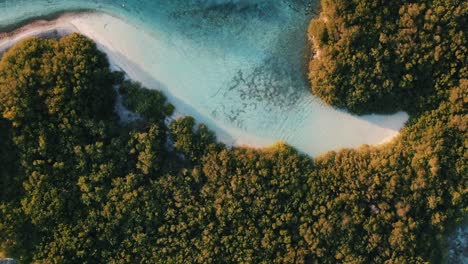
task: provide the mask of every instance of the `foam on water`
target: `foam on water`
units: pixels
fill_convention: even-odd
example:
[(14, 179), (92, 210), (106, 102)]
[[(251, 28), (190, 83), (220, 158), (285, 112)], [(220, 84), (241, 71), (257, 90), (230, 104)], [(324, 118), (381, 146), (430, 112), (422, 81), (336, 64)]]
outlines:
[(338, 148), (380, 143), (395, 136), (408, 118), (405, 112), (387, 116), (375, 115), (357, 117), (324, 105), (320, 100), (311, 95), (305, 76), (304, 53), (306, 48), (305, 31), (310, 18), (305, 11), (306, 1), (302, 0), (281, 1), (241, 0), (145, 1), (141, 0), (113, 1), (73, 1), (69, 0), (53, 1), (36, 0), (20, 1), (0, 1), (0, 28), (29, 17), (40, 16), (63, 10), (88, 9), (103, 11), (116, 15), (92, 14), (76, 17), (71, 23), (81, 32), (97, 41), (131, 77), (138, 79), (151, 88), (163, 90), (182, 113), (192, 115), (218, 133), (222, 140), (229, 143), (265, 146), (280, 140), (284, 141), (313, 156)]

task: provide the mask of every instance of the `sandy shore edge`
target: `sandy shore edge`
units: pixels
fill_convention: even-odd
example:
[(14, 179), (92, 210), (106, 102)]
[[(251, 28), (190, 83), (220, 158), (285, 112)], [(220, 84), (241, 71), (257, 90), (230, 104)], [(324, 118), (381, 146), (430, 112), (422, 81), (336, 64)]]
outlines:
[[(32, 21), (28, 24), (24, 24), (10, 32), (0, 32), (0, 55), (18, 42), (29, 37), (41, 37), (58, 38), (73, 33), (81, 33), (95, 42), (99, 50), (106, 54), (111, 69), (125, 72), (128, 79), (140, 82), (145, 86), (149, 88), (159, 89), (159, 84), (154, 82), (156, 77), (145, 71), (145, 63), (140, 64), (140, 59), (145, 61), (146, 57), (132, 58), (125, 52), (117, 52), (115, 45), (116, 38), (101, 36), (100, 32), (91, 21), (97, 17), (101, 27), (106, 28), (107, 22), (114, 23), (113, 18), (120, 21), (125, 20), (108, 13), (87, 11), (85, 12), (67, 12), (56, 16), (52, 19), (45, 18)], [(261, 137), (247, 131), (242, 131), (202, 113), (197, 109), (191, 106), (190, 102), (185, 102), (178, 97), (177, 93), (170, 91), (166, 95), (169, 101), (176, 106), (176, 112), (166, 121), (169, 122), (179, 117), (190, 115), (195, 117), (197, 121), (207, 124), (210, 129), (215, 132), (218, 140), (229, 146), (247, 146), (257, 148), (270, 146), (281, 139)], [(378, 145), (392, 141), (399, 133), (390, 129), (373, 129), (370, 133), (363, 131), (354, 135), (352, 139), (343, 138), (345, 146), (341, 145), (323, 148), (322, 141), (315, 141), (311, 140), (301, 141), (306, 134), (294, 133), (290, 136), (299, 137), (300, 144), (286, 141), (297, 149), (314, 157), (319, 156), (330, 150), (337, 150), (343, 147), (349, 148), (358, 147), (363, 144)], [(123, 121), (131, 119), (132, 114), (121, 107), (117, 101), (116, 110)], [(121, 31), (115, 33), (118, 37), (127, 33), (128, 28), (124, 27)], [(347, 119), (339, 122), (333, 121), (336, 125), (343, 126)], [(343, 114), (334, 114), (329, 117), (343, 118)], [(305, 128), (317, 124), (315, 118)], [(379, 139), (371, 143), (366, 138), (375, 138)], [(364, 130), (360, 125), (357, 130)]]
[(6, 51), (20, 41), (26, 38), (31, 37), (61, 37), (69, 34), (78, 31), (74, 26), (69, 23), (70, 20), (76, 17), (81, 16), (93, 13), (91, 12), (73, 12), (69, 13), (64, 13), (57, 15), (54, 19), (50, 20), (45, 18), (32, 21), (29, 23), (21, 26), (11, 31), (0, 32), (0, 56)]
[[(32, 37), (51, 38), (60, 38), (73, 33), (77, 33), (84, 34), (77, 27), (79, 19), (91, 16), (105, 15), (113, 17), (111, 14), (89, 11), (72, 12), (60, 13), (53, 16), (52, 19), (42, 18), (38, 18), (11, 31), (7, 32), (0, 32), (0, 59), (6, 51), (22, 40)], [(125, 73), (125, 78), (135, 81), (140, 82), (145, 86), (145, 78), (135, 73), (131, 74), (130, 66), (119, 64), (119, 58), (113, 56), (113, 53), (109, 51), (107, 47), (103, 45), (97, 39), (89, 38), (95, 41), (98, 49), (102, 52), (106, 54), (109, 64), (110, 69), (114, 71), (121, 71)], [(242, 139), (236, 139), (232, 138), (226, 133), (220, 131), (216, 131), (218, 140), (230, 147), (235, 146), (240, 146), (245, 145), (251, 147), (264, 147), (270, 145), (255, 145), (250, 139), (248, 143), (243, 143)], [(127, 122), (131, 120), (139, 118), (138, 114), (131, 112), (122, 105), (122, 98), (118, 93), (115, 109), (122, 122)], [(183, 113), (176, 108), (173, 114), (165, 120), (167, 124), (179, 118), (190, 115), (190, 113)]]

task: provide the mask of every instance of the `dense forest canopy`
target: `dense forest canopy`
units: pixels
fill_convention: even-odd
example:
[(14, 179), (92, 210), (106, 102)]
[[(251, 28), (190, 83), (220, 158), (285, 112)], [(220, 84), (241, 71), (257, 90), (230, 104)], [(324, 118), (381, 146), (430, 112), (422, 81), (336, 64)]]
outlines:
[[(411, 90), (416, 96), (410, 97), (418, 112), (397, 139), (387, 145), (329, 152), (313, 160), (282, 143), (265, 149), (229, 148), (217, 142), (213, 133), (189, 116), (168, 123), (173, 108), (161, 93), (124, 80), (122, 73), (110, 72), (106, 58), (89, 39), (76, 33), (58, 40), (33, 38), (22, 41), (3, 55), (0, 65), (0, 251), (23, 262), (54, 263), (377, 263), (417, 263), (442, 261), (445, 235), (450, 226), (461, 221), (467, 210), (468, 141), (467, 136), (468, 82), (463, 64), (448, 55), (441, 66), (433, 68), (434, 93), (415, 88)], [(373, 33), (358, 26), (374, 27), (383, 8), (376, 10), (374, 1), (354, 1), (323, 0), (323, 16), (337, 23), (324, 25), (343, 31), (352, 26), (354, 32)], [(114, 87), (118, 87), (125, 106), (143, 117), (126, 124), (120, 123), (114, 109), (116, 94)], [(324, 31), (320, 60), (329, 57), (333, 65), (339, 65), (339, 58), (332, 57), (335, 37), (342, 35)], [(370, 97), (354, 105), (364, 112), (374, 108), (368, 105), (377, 92), (388, 95), (381, 86), (374, 86), (373, 90), (361, 90)], [(328, 76), (319, 70), (314, 73), (334, 88), (338, 79), (346, 80), (336, 72)], [(362, 82), (372, 82), (364, 73), (376, 67), (358, 61), (362, 72)], [(451, 50), (452, 42), (440, 42), (441, 50)], [(358, 9), (361, 19), (352, 16), (348, 8)], [(349, 47), (339, 52), (346, 57), (354, 50)], [(352, 83), (351, 87), (370, 88), (364, 83)], [(437, 4), (451, 6), (452, 2), (434, 1), (432, 6)], [(382, 67), (393, 68), (393, 62), (381, 62)], [(444, 29), (457, 28), (458, 19)], [(324, 94), (334, 98), (333, 88)], [(395, 37), (396, 31), (388, 31), (388, 37)], [(448, 72), (445, 66), (448, 62), (453, 64)], [(337, 100), (348, 100), (346, 93)], [(413, 81), (414, 87), (420, 87), (419, 82)], [(409, 42), (418, 49), (417, 42)], [(397, 5), (398, 1), (385, 5)]]
[(312, 42), (315, 55), (310, 64), (310, 76), (313, 92), (327, 103), (356, 113), (389, 112), (404, 110), (414, 113), (436, 108), (443, 101), (447, 100), (451, 89), (457, 86), (460, 79), (467, 78), (467, 47), (468, 2), (461, 0), (420, 0), (416, 1), (398, 0), (389, 1), (383, 0), (321, 0), (321, 15), (311, 21), (309, 28), (309, 38)]

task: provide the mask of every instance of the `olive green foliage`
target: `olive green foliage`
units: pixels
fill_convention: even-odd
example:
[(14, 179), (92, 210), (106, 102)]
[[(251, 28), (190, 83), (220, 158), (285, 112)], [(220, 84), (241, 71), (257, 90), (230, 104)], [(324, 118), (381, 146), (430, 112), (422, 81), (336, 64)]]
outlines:
[[(166, 124), (169, 106), (161, 93), (124, 80), (122, 74), (109, 72), (105, 57), (91, 41), (80, 35), (73, 34), (60, 40), (29, 39), (18, 44), (4, 55), (0, 63), (0, 188), (0, 251), (27, 263), (348, 263), (418, 263), (440, 259), (439, 253), (447, 226), (460, 221), (467, 209), (468, 141), (466, 135), (468, 126), (466, 113), (468, 80), (452, 80), (456, 85), (448, 90), (447, 99), (414, 119), (394, 142), (380, 147), (369, 147), (328, 153), (314, 160), (281, 143), (265, 149), (229, 148), (217, 142), (213, 133), (188, 116)], [(142, 115), (144, 119), (122, 126), (113, 111), (115, 85), (119, 85), (125, 107)]]
[(170, 124), (170, 129), (171, 135), (174, 141), (174, 147), (179, 153), (184, 155), (187, 159), (195, 163), (200, 162), (201, 157), (211, 148), (213, 147), (213, 142), (215, 142), (215, 136), (213, 132), (209, 131), (205, 125), (201, 124), (199, 125), (197, 131), (194, 130), (195, 122), (194, 118), (190, 117), (183, 117)]
[[(224, 146), (216, 143), (214, 134), (203, 125), (195, 125), (195, 119), (188, 117), (179, 119), (167, 127), (163, 121), (171, 111), (163, 95), (122, 79), (121, 73), (110, 73), (105, 57), (91, 41), (79, 35), (74, 34), (59, 40), (29, 39), (18, 44), (4, 55), (0, 64), (0, 90), (2, 164), (17, 158), (19, 162), (2, 167), (2, 193), (0, 201), (0, 246), (7, 254), (26, 262), (80, 263), (201, 262), (274, 260), (279, 261), (303, 258), (306, 250), (296, 227), (300, 218), (296, 213), (304, 196), (306, 177), (311, 171), (311, 160), (282, 145), (268, 150), (259, 151), (244, 149), (229, 150)], [(139, 121), (124, 127), (120, 126), (112, 110), (115, 99), (113, 85), (120, 85), (124, 105), (146, 118), (144, 122)], [(168, 148), (168, 137), (173, 146)], [(260, 244), (253, 247), (252, 242)]]
[(162, 114), (169, 116), (173, 114), (174, 109), (173, 105), (169, 104), (165, 105), (165, 101), (166, 103), (166, 97), (161, 93), (155, 93), (148, 89), (141, 86), (141, 84), (125, 80), (121, 85), (119, 91), (123, 96), (123, 105), (128, 108), (133, 110), (135, 112), (140, 114), (148, 120), (152, 121), (156, 120), (160, 120), (162, 117), (160, 108), (162, 104), (166, 106)]
[(447, 100), (450, 89), (457, 85), (457, 81), (462, 78), (467, 78), (467, 47), (466, 26), (468, 22), (468, 2), (461, 0), (429, 0), (411, 1), (397, 0), (393, 1), (375, 0), (321, 0), (322, 9), (321, 14), (310, 23), (308, 35), (316, 55), (311, 59), (309, 73), (313, 92), (327, 103), (360, 114), (374, 112), (392, 112), (398, 110), (404, 110), (414, 113), (436, 108), (442, 101)]
[(462, 85), (451, 91), (450, 101), (442, 103), (436, 110), (426, 112), (413, 124), (403, 129), (401, 137), (392, 143), (379, 148), (371, 147), (329, 153), (315, 160), (316, 172), (309, 179), (309, 214), (305, 218), (301, 231), (312, 251), (314, 258), (322, 262), (332, 263), (335, 261), (347, 263), (419, 263), (430, 261), (442, 263), (440, 248), (444, 246), (444, 234), (450, 225), (462, 220), (467, 211), (468, 164), (467, 139), (468, 118), (466, 113), (468, 90), (468, 82), (464, 80)]
[(94, 138), (102, 139), (107, 132), (107, 121), (114, 119), (112, 108), (114, 103), (113, 76), (109, 71), (106, 57), (97, 51), (93, 43), (81, 36), (73, 35), (59, 40), (49, 40), (29, 39), (9, 50), (3, 57), (0, 67), (0, 111), (6, 122), (2, 122), (2, 134), (7, 130), (10, 137), (6, 141), (13, 141), (12, 151), (3, 155), (1, 160), (5, 161), (14, 157), (18, 158), (19, 171), (13, 181), (19, 183), (4, 187), (16, 192), (16, 196), (2, 197), (2, 202), (10, 201), (1, 205), (2, 222), (0, 226), (0, 232), (5, 239), (12, 239), (11, 249), (23, 251), (26, 257), (34, 244), (36, 237), (48, 237), (51, 230), (62, 224), (69, 223), (82, 216), (75, 180), (80, 176), (81, 171), (71, 169), (76, 163), (74, 152), (77, 145), (93, 144)]
[(14, 145), (11, 139), (11, 130), (7, 128), (8, 124), (5, 120), (0, 118), (0, 128), (5, 128), (0, 130), (0, 180), (0, 200), (7, 200), (14, 196), (20, 187), (19, 182), (19, 177), (17, 169), (19, 165), (17, 162), (16, 150)]

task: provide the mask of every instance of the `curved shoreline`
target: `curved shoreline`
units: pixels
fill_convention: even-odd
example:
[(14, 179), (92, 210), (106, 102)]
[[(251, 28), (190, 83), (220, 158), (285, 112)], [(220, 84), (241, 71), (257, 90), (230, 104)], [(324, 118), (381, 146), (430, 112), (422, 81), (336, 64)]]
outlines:
[(77, 9), (73, 11), (59, 11), (55, 12), (45, 15), (36, 16), (27, 18), (16, 23), (5, 26), (0, 26), (0, 39), (4, 36), (1, 34), (16, 34), (16, 31), (23, 28), (33, 26), (37, 23), (43, 22), (47, 22), (49, 23), (68, 15), (77, 14), (77, 15), (85, 13), (96, 13), (96, 11), (89, 9), (83, 8), (85, 9)]
[[(205, 109), (199, 109), (188, 100), (185, 88), (191, 89), (192, 95), (205, 91), (199, 89), (197, 93), (196, 87), (176, 87), (171, 84), (171, 80), (179, 76), (170, 76), (170, 72), (163, 72), (164, 78), (159, 80), (161, 73), (151, 68), (157, 67), (153, 62), (158, 58), (148, 57), (142, 49), (144, 44), (155, 45), (151, 51), (158, 51), (155, 47), (164, 41), (154, 42), (146, 33), (118, 18), (106, 13), (96, 12), (60, 12), (54, 20), (41, 19), (22, 26), (11, 32), (0, 34), (0, 54), (7, 49), (25, 37), (40, 36), (61, 36), (74, 32), (80, 33), (95, 41), (99, 49), (107, 54), (111, 68), (124, 71), (130, 79), (141, 82), (145, 87), (161, 90), (165, 93), (171, 103), (175, 105), (178, 112), (176, 116), (193, 115), (197, 121), (205, 124), (216, 133), (219, 140), (230, 146), (247, 145), (251, 147), (267, 147), (279, 141), (284, 141), (301, 151), (312, 156), (318, 156), (328, 151), (343, 148), (357, 147), (364, 144), (380, 144), (388, 142), (399, 134), (398, 130), (402, 128), (407, 119), (407, 114), (397, 114), (396, 118), (376, 115), (370, 115), (366, 117), (356, 117), (320, 104), (313, 97), (311, 102), (300, 102), (306, 111), (298, 124), (300, 131), (289, 126), (290, 121), (284, 120), (273, 129), (286, 129), (280, 133), (292, 132), (292, 134), (280, 134), (275, 137), (265, 136), (256, 130), (250, 131), (233, 126), (215, 118)], [(163, 63), (171, 63), (173, 67), (177, 67), (177, 60), (173, 61), (169, 59)], [(185, 77), (197, 77), (196, 73), (189, 74)], [(179, 56), (187, 56), (186, 50), (178, 51), (184, 53)], [(286, 119), (289, 114), (296, 118), (293, 113), (284, 113)], [(221, 75), (227, 69), (219, 69)], [(195, 81), (208, 81), (209, 79), (193, 80)], [(137, 47), (131, 46), (134, 41)], [(308, 109), (311, 103), (312, 107)]]
[[(63, 27), (66, 25), (59, 25), (60, 21), (61, 20), (79, 13), (68, 13), (70, 14), (61, 13), (61, 14), (50, 20), (46, 18), (37, 19), (29, 23), (20, 23), (14, 30), (10, 31), (0, 31), (0, 56), (10, 48), (20, 41), (28, 37), (48, 37), (49, 34), (54, 31), (58, 31), (67, 29), (72, 30), (74, 29), (70, 27)], [(58, 32), (57, 36), (61, 37), (69, 33), (66, 32)]]
[[(80, 33), (92, 39), (96, 44), (100, 51), (106, 54), (111, 70), (124, 72), (127, 78), (141, 83), (148, 88), (155, 89), (143, 71), (139, 72), (130, 70), (138, 65), (131, 65), (122, 62), (122, 57), (118, 59), (118, 54), (114, 54), (111, 50), (96, 39), (91, 37), (88, 32), (84, 32), (76, 27), (80, 23), (72, 22), (75, 19), (81, 19), (90, 16), (106, 16), (116, 19), (121, 19), (109, 14), (103, 12), (85, 11), (84, 12), (76, 11), (72, 12), (59, 12), (54, 15), (47, 16), (29, 23), (19, 23), (23, 25), (9, 32), (0, 32), (0, 60), (4, 52), (5, 52), (17, 43), (29, 37), (62, 37), (72, 33)], [(229, 146), (243, 145), (247, 145), (251, 147), (267, 147), (277, 142), (270, 142), (260, 145), (254, 145), (255, 141), (262, 142), (261, 138), (253, 138), (245, 141), (233, 138), (230, 134), (219, 127), (209, 127), (216, 132), (217, 139)], [(174, 119), (185, 116), (193, 116), (197, 111), (189, 106), (185, 107), (181, 107), (184, 103), (179, 101), (175, 98), (169, 98), (170, 102), (176, 105), (176, 109), (171, 119)], [(123, 111), (118, 113), (123, 121), (127, 118), (124, 115), (129, 111), (118, 105), (115, 111)], [(189, 108), (182, 112), (181, 108)], [(198, 123), (199, 121), (197, 118), (195, 118)], [(128, 58), (123, 58), (125, 61)]]

